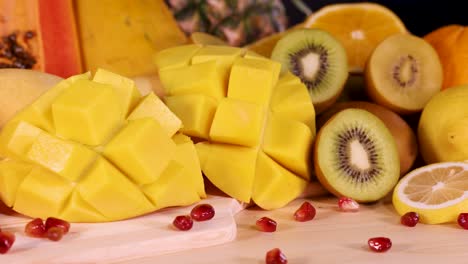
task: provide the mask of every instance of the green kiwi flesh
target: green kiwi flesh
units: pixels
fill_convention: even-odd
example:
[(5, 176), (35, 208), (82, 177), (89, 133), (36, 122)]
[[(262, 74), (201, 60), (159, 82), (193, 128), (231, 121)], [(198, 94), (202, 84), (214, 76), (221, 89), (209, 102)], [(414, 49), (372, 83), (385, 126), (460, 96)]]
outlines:
[(272, 52), (271, 59), (278, 61), (282, 64), (282, 72), (289, 71), (300, 78), (302, 82), (306, 85), (309, 91), (312, 101), (317, 112), (321, 112), (336, 101), (341, 93), (348, 76), (348, 68), (346, 52), (341, 43), (331, 35), (325, 31), (318, 29), (299, 29), (287, 34), (280, 39), (275, 46)]
[(400, 163), (396, 143), (391, 133), (380, 119), (366, 110), (352, 108), (343, 110), (337, 113), (330, 119), (325, 124), (320, 130), (317, 136), (314, 152), (314, 165), (317, 178), (324, 186), (329, 191), (337, 196), (346, 196), (361, 202), (371, 202), (379, 200), (389, 193), (397, 183), (400, 175)]

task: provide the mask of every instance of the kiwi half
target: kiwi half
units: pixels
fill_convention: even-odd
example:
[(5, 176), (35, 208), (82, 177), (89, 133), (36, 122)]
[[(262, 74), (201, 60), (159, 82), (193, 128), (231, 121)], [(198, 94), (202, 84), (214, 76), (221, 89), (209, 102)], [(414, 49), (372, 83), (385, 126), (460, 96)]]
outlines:
[(365, 74), (366, 87), (369, 95), (372, 100), (397, 112), (403, 114), (413, 113), (421, 111), (431, 97), (441, 90), (443, 78), (442, 67), (438, 55), (431, 45), (421, 38), (407, 34), (395, 34), (382, 41), (375, 49), (371, 55), (366, 65)]
[(307, 87), (316, 112), (320, 113), (335, 102), (341, 93), (348, 76), (348, 68), (346, 52), (341, 43), (330, 34), (320, 29), (298, 29), (284, 35), (277, 43), (272, 52), (271, 59), (278, 61), (282, 64), (282, 73), (289, 71), (300, 78)]
[(397, 183), (400, 175), (400, 166), (397, 148), (393, 136), (380, 119), (366, 110), (352, 108), (341, 111), (332, 116), (319, 131), (316, 139), (314, 151), (314, 163), (316, 175), (321, 184), (329, 191), (337, 196), (345, 196), (350, 197), (360, 202), (371, 202), (379, 200), (389, 193)]
[(387, 127), (393, 136), (396, 143), (399, 155), (400, 165), (400, 177), (405, 175), (412, 167), (418, 155), (418, 148), (417, 139), (414, 131), (404, 119), (394, 112), (382, 106), (373, 103), (362, 101), (352, 101), (348, 102), (340, 102), (335, 104), (321, 115), (317, 120), (317, 127), (321, 127), (329, 119), (336, 113), (345, 109), (356, 108), (366, 110), (378, 117)]

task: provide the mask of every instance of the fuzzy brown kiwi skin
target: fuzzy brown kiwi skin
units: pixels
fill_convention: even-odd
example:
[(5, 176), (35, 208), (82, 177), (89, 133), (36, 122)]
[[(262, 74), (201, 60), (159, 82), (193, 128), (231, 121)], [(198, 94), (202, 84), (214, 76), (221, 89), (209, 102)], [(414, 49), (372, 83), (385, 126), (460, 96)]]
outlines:
[(319, 128), (324, 125), (327, 120), (339, 111), (350, 108), (356, 108), (366, 110), (378, 117), (385, 125), (389, 130), (394, 138), (396, 143), (400, 162), (400, 177), (406, 174), (412, 167), (418, 155), (418, 145), (416, 135), (407, 122), (394, 112), (382, 106), (372, 103), (361, 101), (353, 101), (351, 102), (344, 102), (335, 104), (332, 108), (323, 113), (317, 121), (317, 127)]
[(366, 91), (368, 96), (372, 101), (393, 111), (399, 114), (406, 115), (416, 113), (421, 111), (423, 109), (408, 109), (402, 108), (394, 104), (389, 101), (377, 91), (374, 79), (373, 80), (372, 70), (370, 66), (370, 61), (372, 58), (372, 54), (365, 66), (364, 75)]

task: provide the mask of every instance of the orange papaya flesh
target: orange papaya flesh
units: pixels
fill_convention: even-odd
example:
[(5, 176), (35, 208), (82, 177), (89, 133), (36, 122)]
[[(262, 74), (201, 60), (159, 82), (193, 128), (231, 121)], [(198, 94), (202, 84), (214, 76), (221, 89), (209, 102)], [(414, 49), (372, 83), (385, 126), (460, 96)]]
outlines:
[(82, 72), (81, 58), (73, 8), (72, 0), (0, 0), (0, 68), (20, 68), (37, 70), (45, 72), (65, 78)]

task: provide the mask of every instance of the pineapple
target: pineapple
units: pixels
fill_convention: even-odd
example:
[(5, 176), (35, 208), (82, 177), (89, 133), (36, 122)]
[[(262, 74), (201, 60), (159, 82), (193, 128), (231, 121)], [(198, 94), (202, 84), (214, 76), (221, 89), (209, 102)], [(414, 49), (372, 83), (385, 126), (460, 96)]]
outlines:
[(277, 32), (281, 32), (285, 30), (287, 26), (287, 19), (285, 9), (280, 0), (166, 0), (181, 28), (188, 35), (194, 32), (205, 32), (217, 36), (226, 41), (233, 46), (242, 46)]

